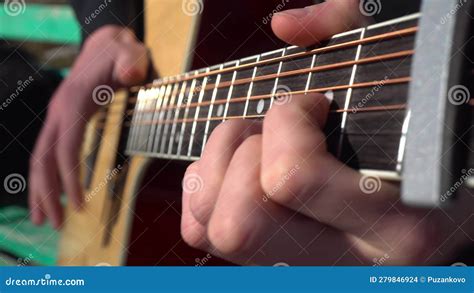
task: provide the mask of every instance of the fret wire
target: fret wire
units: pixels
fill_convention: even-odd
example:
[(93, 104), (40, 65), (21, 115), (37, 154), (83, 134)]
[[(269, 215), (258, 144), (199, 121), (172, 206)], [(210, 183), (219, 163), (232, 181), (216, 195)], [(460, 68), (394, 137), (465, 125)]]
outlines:
[[(355, 115), (361, 113), (366, 113), (388, 111), (407, 110), (406, 104), (395, 104), (397, 105), (381, 106), (376, 106), (365, 108), (354, 113), (351, 113), (353, 109), (346, 110), (346, 111), (342, 109), (329, 111), (329, 114), (341, 114), (345, 112)], [(258, 114), (254, 115), (247, 115), (246, 117), (240, 116), (229, 116), (226, 118), (227, 120), (234, 119), (248, 119), (261, 118), (265, 118), (266, 114)], [(208, 118), (201, 118), (197, 120), (204, 122), (208, 120), (213, 121), (217, 121), (221, 120), (221, 117), (212, 117)], [(177, 123), (183, 123), (195, 121), (192, 119), (189, 120), (178, 120)], [(170, 123), (174, 123), (174, 121), (165, 121), (159, 122), (163, 124)], [(126, 123), (123, 125), (131, 127), (132, 124)], [(151, 122), (145, 122), (145, 124), (151, 124)], [(99, 125), (100, 127), (104, 127), (106, 125)]]
[[(194, 120), (190, 137), (190, 140), (188, 148), (188, 157), (191, 157), (192, 152), (192, 148), (194, 141), (195, 132), (196, 130), (197, 120), (199, 117), (200, 107), (199, 105), (196, 109), (195, 113)], [(201, 87), (200, 94), (198, 100), (199, 103), (202, 103), (202, 101), (205, 91), (205, 87), (206, 87), (209, 76), (206, 76), (203, 81)], [(206, 72), (210, 72), (210, 68), (206, 68)]]
[[(232, 81), (231, 80), (231, 85), (229, 88), (229, 92), (227, 97), (227, 101), (226, 101), (224, 113), (222, 119), (222, 121), (226, 121), (225, 120), (227, 116), (229, 106), (234, 87), (233, 84), (236, 78), (237, 74), (238, 71), (236, 69), (233, 74)], [(236, 61), (236, 66), (239, 66), (240, 62), (241, 61)]]
[[(147, 108), (147, 104), (149, 106), (147, 103), (149, 99), (153, 99), (154, 98), (149, 95), (145, 95), (145, 97), (141, 99), (140, 105), (136, 105), (134, 110), (129, 110), (133, 113), (132, 118), (130, 122), (132, 129), (130, 136), (129, 135), (128, 147), (130, 147), (133, 142), (132, 137), (133, 139), (133, 135), (137, 136), (137, 133), (139, 138), (140, 134), (140, 131), (136, 131), (142, 129), (139, 127), (133, 126), (134, 122), (138, 122), (136, 121), (138, 120), (143, 120), (144, 114), (139, 112), (146, 112), (148, 111), (138, 110), (141, 109)], [(171, 109), (176, 108), (178, 109), (175, 113), (175, 119), (165, 119), (168, 120), (173, 121), (173, 125), (176, 134), (176, 128), (180, 126), (176, 125), (176, 123), (178, 123), (180, 117), (179, 113), (181, 106), (182, 108), (182, 102), (181, 104), (177, 103), (180, 105), (168, 107)], [(344, 105), (344, 109), (342, 110), (343, 116), (347, 116), (349, 108), (345, 106), (352, 99), (352, 92), (352, 87), (348, 87), (348, 92), (351, 92), (351, 94), (346, 94), (346, 99)], [(228, 113), (230, 105), (229, 104), (233, 102), (232, 99), (229, 102), (229, 96), (231, 96), (230, 91), (229, 92), (228, 98), (227, 100), (225, 104), (226, 104), (225, 114), (223, 118), (223, 120), (227, 119), (231, 119), (234, 117), (228, 116), (230, 114)], [(247, 94), (245, 98), (246, 105), (245, 107), (244, 116), (244, 120), (247, 116), (252, 117), (254, 116), (248, 116), (249, 106), (249, 101), (251, 97), (251, 94)], [(237, 75), (235, 71), (234, 70), (233, 77), (233, 81), (231, 85), (232, 87), (232, 92), (235, 86), (237, 81), (235, 79)], [(216, 104), (217, 106), (216, 99), (216, 95), (215, 97), (213, 93), (212, 101), (209, 105), (211, 106), (209, 107), (215, 107)], [(311, 61), (311, 68), (313, 68), (316, 61), (315, 61), (317, 57), (314, 53)], [(189, 99), (185, 110), (189, 111), (189, 107), (193, 104), (191, 99)], [(182, 85), (183, 99), (186, 92), (186, 87), (190, 84)], [(307, 93), (309, 89), (310, 83), (307, 82), (305, 88), (304, 93)], [(208, 132), (209, 120), (207, 120), (205, 132), (207, 136)], [(201, 95), (199, 101), (198, 106), (199, 104), (198, 108), (202, 106), (203, 106), (202, 100), (202, 96)], [(308, 80), (311, 80), (311, 75), (315, 75), (312, 71), (308, 73)], [(250, 81), (251, 87), (255, 80), (255, 75), (253, 75), (251, 80)], [(189, 79), (189, 76), (185, 76), (187, 77), (182, 77), (178, 78), (179, 80), (188, 79)], [(219, 87), (220, 82), (220, 80), (218, 84), (217, 81), (215, 86), (214, 91)], [(197, 114), (195, 115), (195, 119), (191, 119), (194, 123), (195, 124), (197, 120), (196, 119), (197, 116), (199, 118)], [(210, 115), (208, 115), (208, 118), (212, 118), (212, 111), (213, 110), (209, 111)], [(356, 70), (357, 66), (355, 63), (353, 66), (353, 71)], [(358, 45), (358, 49), (362, 47), (363, 42), (362, 42)], [(400, 146), (399, 150), (403, 149), (401, 148), (402, 142), (400, 142)], [(256, 60), (258, 61), (254, 63), (256, 63), (260, 64), (260, 60)], [(277, 79), (275, 85), (278, 86), (278, 81)], [(282, 57), (285, 57), (285, 52), (284, 54), (283, 52)], [(236, 65), (239, 65), (239, 62), (235, 62)], [(279, 66), (281, 66), (283, 62), (280, 62)], [(139, 97), (136, 98), (138, 104)], [(170, 148), (169, 152), (170, 152), (174, 149)], [(271, 103), (273, 103), (273, 98), (272, 96)], [(220, 69), (218, 70), (223, 69), (221, 64)], [(204, 141), (204, 143), (207, 139), (208, 138), (206, 137)], [(271, 95), (275, 96), (275, 92)], [(185, 117), (189, 116), (186, 113)], [(346, 118), (345, 122), (347, 123), (347, 117)], [(353, 80), (352, 80), (351, 84), (355, 81)], [(210, 71), (206, 71), (207, 74)], [(211, 84), (207, 84), (208, 87)], [(341, 87), (337, 89), (342, 89), (342, 87)], [(171, 106), (174, 103), (170, 103)], [(401, 166), (397, 166), (398, 169)], [(215, 117), (216, 118), (220, 119), (221, 118)], [(192, 104), (190, 106), (189, 103), (190, 103)], [(257, 118), (257, 115), (254, 117)], [(363, 36), (361, 36), (362, 40)], [(262, 98), (261, 96), (258, 98)], [(143, 103), (145, 100), (145, 104)], [(136, 118), (140, 118), (141, 115), (141, 119)], [(171, 132), (173, 133), (173, 129)], [(195, 132), (193, 129), (193, 133)], [(285, 49), (282, 50), (286, 50), (286, 47)], [(166, 105), (165, 108), (167, 109)], [(171, 142), (170, 145), (172, 146)], [(355, 59), (358, 60), (358, 58)], [(138, 142), (135, 143), (138, 144)], [(180, 152), (177, 153), (180, 154)], [(200, 71), (195, 71), (198, 72)], [(276, 88), (275, 86), (274, 89)], [(202, 93), (202, 88), (201, 91)], [(298, 93), (300, 92), (299, 90)], [(243, 96), (242, 99), (244, 98)], [(182, 141), (182, 136), (181, 139)], [(402, 137), (401, 140), (403, 139)], [(399, 156), (400, 158), (400, 153)]]
[[(215, 87), (212, 95), (210, 107), (209, 108), (208, 119), (206, 122), (205, 130), (204, 134), (202, 147), (201, 152), (201, 156), (204, 151), (204, 150), (207, 140), (211, 118), (213, 112), (215, 97), (216, 99), (218, 89), (217, 86), (220, 82), (222, 74), (220, 74), (217, 76), (216, 83), (216, 87)], [(224, 65), (223, 63), (221, 66), (220, 64), (220, 69), (223, 69)]]
[[(196, 85), (197, 81), (198, 80), (194, 78), (189, 92), (187, 97), (187, 101), (183, 119), (186, 119), (189, 113), (189, 108), (191, 101), (193, 93), (193, 91)], [(182, 123), (182, 125), (180, 135), (177, 152), (177, 156), (180, 157), (181, 157), (181, 150), (183, 142), (186, 123)], [(200, 72), (197, 70), (195, 72), (194, 70), (194, 75), (196, 75)]]
[[(281, 72), (280, 73), (272, 74), (257, 77), (252, 81), (254, 82), (286, 77), (305, 74), (311, 72), (315, 73), (316, 72), (329, 71), (339, 69), (339, 68), (350, 67), (357, 64), (368, 64), (377, 62), (381, 62), (385, 60), (395, 59), (413, 55), (415, 50), (405, 50), (399, 52), (380, 55), (379, 56), (369, 57), (355, 61), (354, 60), (335, 63), (309, 68), (300, 69)], [(249, 84), (252, 80), (251, 78), (242, 78), (234, 81), (234, 86), (238, 85), (242, 85)], [(217, 87), (230, 87), (230, 82), (224, 82)], [(207, 89), (211, 89), (216, 86), (212, 84), (209, 84)]]
[[(272, 90), (270, 102), (269, 108), (270, 110), (273, 105), (273, 103), (277, 89), (278, 84), (279, 80), (279, 78), (278, 76), (275, 80), (274, 86)], [(277, 75), (280, 75), (283, 65), (283, 61), (281, 61), (278, 68)], [(282, 52), (282, 56), (280, 57), (285, 57), (285, 55), (287, 51), (286, 47)]]
[[(289, 55), (282, 57), (278, 57), (271, 59), (259, 62), (259, 64), (245, 64), (241, 67), (252, 67), (256, 65), (264, 65), (278, 62), (284, 59), (298, 58), (307, 56), (313, 54), (319, 54), (328, 52), (335, 51), (349, 47), (355, 47), (359, 45), (376, 42), (378, 41), (389, 40), (393, 38), (397, 38), (416, 33), (418, 31), (418, 27), (414, 26), (416, 27), (412, 27), (391, 32), (370, 37), (363, 39), (352, 41), (347, 42), (324, 47), (320, 47), (309, 51), (297, 53)], [(360, 29), (356, 30), (337, 35), (332, 38), (333, 39), (337, 38), (343, 35), (347, 35), (357, 33)], [(228, 72), (238, 69), (236, 68), (228, 68), (223, 71)], [(216, 70), (209, 73), (210, 74), (214, 74), (223, 73)], [(194, 78), (205, 77), (205, 74), (199, 74)], [(159, 79), (160, 85), (165, 82)], [(135, 91), (139, 88), (132, 88), (133, 91)], [(150, 86), (152, 85), (145, 85), (145, 87)], [(182, 79), (178, 81), (184, 81)]]
[[(172, 153), (173, 147), (174, 141), (175, 143), (175, 138), (177, 126), (177, 120), (178, 120), (181, 109), (182, 108), (178, 107), (175, 112), (174, 122), (172, 127), (169, 145), (168, 148), (168, 154), (171, 155)], [(188, 81), (184, 80), (182, 86), (178, 100), (178, 105), (181, 106), (184, 96)], [(188, 75), (187, 73), (184, 75)]]
[[(128, 134), (127, 145), (126, 150), (129, 151), (132, 149), (132, 143), (133, 131), (133, 127), (131, 126), (128, 132)], [(101, 114), (99, 114), (98, 117), (98, 121), (101, 121), (102, 119), (108, 117)], [(130, 124), (133, 125), (134, 119), (137, 117), (134, 115), (132, 115), (130, 120)], [(108, 115), (113, 115), (113, 113), (108, 113)], [(135, 110), (137, 105), (137, 103), (134, 107)], [(128, 112), (127, 110), (126, 112)]]
[[(140, 149), (142, 148), (141, 141), (142, 143), (143, 131), (143, 126), (142, 126), (137, 129), (136, 145), (136, 149)], [(145, 110), (147, 98), (147, 94), (148, 90), (144, 90), (142, 94), (142, 98), (140, 102), (140, 109), (142, 112), (144, 108)], [(139, 116), (139, 121), (143, 120), (145, 117), (144, 118), (145, 113), (141, 113)]]
[[(309, 90), (311, 82), (311, 80), (313, 72), (309, 72), (307, 82), (305, 88), (305, 93), (306, 95), (308, 90)], [(310, 68), (312, 69), (314, 68), (317, 56), (315, 53), (312, 58), (312, 60)]]
[[(251, 92), (252, 94), (253, 85), (256, 75), (258, 66), (255, 66), (253, 72), (251, 80), (248, 91), (246, 102), (245, 104), (243, 116), (246, 116), (247, 113), (250, 100)], [(258, 55), (256, 59), (257, 64), (260, 61), (261, 55)]]
[[(144, 112), (147, 111), (148, 111), (148, 106), (150, 93), (150, 89), (144, 91), (144, 98), (142, 102), (143, 106), (142, 105), (144, 111), (142, 115), (142, 119), (145, 120), (147, 119), (147, 116), (145, 115), (149, 115), (149, 112)], [(140, 129), (139, 135), (138, 138), (139, 149), (141, 149), (145, 146), (143, 144), (144, 138), (144, 133), (146, 130), (144, 129), (148, 128), (146, 126), (142, 126)]]
[(134, 109), (138, 112), (134, 113), (132, 120), (133, 129), (132, 134), (132, 135), (130, 139), (131, 140), (130, 147), (131, 149), (135, 149), (136, 148), (137, 134), (138, 129), (139, 115), (141, 115), (140, 109), (141, 105), (140, 101), (144, 90), (141, 90), (138, 92), (137, 99)]
[(129, 134), (129, 144), (128, 149), (130, 150), (135, 149), (136, 143), (136, 135), (138, 124), (137, 126), (138, 117), (140, 114), (139, 110), (140, 108), (140, 100), (144, 90), (143, 89), (138, 92), (137, 101), (134, 108), (136, 112), (134, 114), (131, 122), (133, 127), (132, 128)]
[[(159, 108), (157, 103), (157, 105), (155, 115), (156, 116), (158, 120), (162, 120), (164, 116), (164, 108), (168, 107), (169, 98), (173, 84), (169, 84), (165, 87), (164, 94), (161, 99), (161, 105)], [(155, 132), (153, 137), (150, 137), (150, 141), (151, 151), (155, 153), (158, 152), (158, 141), (161, 136), (162, 131), (163, 127), (164, 126), (160, 125), (156, 128), (156, 132)]]
[[(364, 59), (361, 59), (357, 61), (348, 61), (340, 63), (333, 64), (327, 65), (323, 65), (326, 67), (331, 66), (338, 66), (342, 64), (346, 66), (352, 66), (356, 64), (366, 64), (360, 62), (364, 62), (368, 60), (371, 62), (377, 61), (380, 62), (384, 60), (405, 57), (410, 56), (415, 52), (412, 50), (408, 50), (406, 51), (401, 51), (396, 53), (392, 53)], [(292, 75), (304, 74), (310, 72), (317, 72), (319, 67), (314, 67), (309, 69), (299, 70), (298, 73), (293, 73)], [(271, 75), (276, 77), (274, 78), (286, 77), (285, 73), (289, 73), (287, 72), (280, 73)], [(237, 79), (234, 83), (234, 87), (237, 81)], [(219, 86), (220, 87), (222, 86), (222, 82)], [(195, 102), (191, 105), (196, 104)], [(334, 68), (330, 70), (335, 70)], [(256, 80), (259, 78), (258, 76)], [(216, 101), (216, 103), (218, 102), (220, 101)], [(204, 103), (200, 105), (204, 105)], [(328, 70), (327, 68), (324, 69)]]
[[(344, 112), (341, 121), (341, 134), (340, 139), (338, 144), (337, 157), (341, 159), (342, 151), (342, 147), (344, 140), (344, 131), (346, 127), (347, 116), (347, 112)], [(347, 89), (346, 97), (344, 106), (344, 110), (348, 110), (349, 108), (353, 90), (351, 86), (350, 88)], [(351, 75), (349, 84), (350, 86), (354, 85), (357, 69), (358, 67), (356, 63), (353, 67)], [(360, 58), (361, 53), (362, 49), (362, 44), (357, 47), (356, 53), (354, 61), (358, 61)], [(365, 35), (365, 28), (362, 28), (360, 34), (360, 39), (363, 39)]]
[[(375, 106), (362, 109), (352, 115), (356, 115), (360, 113), (371, 112), (391, 111), (402, 110), (406, 110), (406, 104), (395, 104), (397, 105), (379, 106)], [(264, 118), (267, 114), (258, 114), (256, 115), (247, 115), (246, 117), (242, 116), (230, 116), (226, 117), (226, 120), (235, 119), (243, 119)], [(329, 114), (335, 114), (351, 113), (352, 109), (345, 110), (342, 109), (338, 110), (334, 110), (329, 112)], [(204, 118), (199, 118), (198, 121), (204, 122), (209, 120), (212, 121), (217, 121), (221, 120), (221, 117), (214, 116), (216, 117)], [(178, 120), (178, 123), (186, 123), (193, 122), (195, 119), (185, 119), (181, 120)], [(173, 123), (173, 121), (161, 121), (160, 123), (164, 124), (169, 123)]]
[[(164, 129), (163, 135), (161, 138), (160, 153), (165, 153), (164, 149), (166, 144), (169, 131), (169, 125), (166, 125)], [(173, 87), (170, 101), (169, 105), (174, 105), (176, 101), (176, 96), (178, 93), (179, 88), (180, 84), (178, 81)], [(166, 116), (166, 120), (170, 119), (174, 111), (167, 109), (165, 114)]]
[[(165, 93), (166, 86), (161, 86), (154, 91), (150, 92), (148, 97), (153, 97), (154, 102), (154, 106), (155, 107), (151, 108), (152, 113), (152, 121), (159, 121), (158, 112), (160, 112), (156, 109), (158, 109), (163, 106), (161, 105), (162, 101), (162, 98)], [(152, 150), (153, 144), (153, 138), (156, 132), (156, 130), (158, 126), (155, 126), (150, 128), (148, 139), (147, 150)]]
[(397, 165), (396, 169), (398, 172), (402, 172), (402, 167), (406, 146), (406, 142), (409, 124), (411, 116), (411, 112), (408, 110), (406, 114), (402, 128), (402, 134), (400, 138), (400, 141), (398, 150)]
[[(306, 93), (324, 93), (328, 91), (334, 91), (345, 90), (351, 88), (362, 88), (374, 86), (379, 85), (382, 81), (386, 86), (398, 84), (407, 83), (411, 81), (411, 77), (403, 77), (399, 78), (385, 80), (381, 80), (359, 83), (351, 85), (353, 86), (347, 85), (341, 85), (322, 88), (309, 89)], [(251, 100), (264, 99), (269, 99), (275, 96), (288, 95), (288, 94), (293, 95), (304, 95), (306, 91), (302, 90), (300, 91), (296, 91), (284, 93), (266, 94), (255, 96), (250, 97)], [(239, 98), (238, 101), (243, 101), (247, 98)], [(346, 112), (350, 110), (344, 110), (340, 112)], [(363, 109), (358, 109), (359, 112), (363, 111)], [(189, 105), (185, 109), (189, 109)], [(230, 101), (235, 103), (235, 100)]]

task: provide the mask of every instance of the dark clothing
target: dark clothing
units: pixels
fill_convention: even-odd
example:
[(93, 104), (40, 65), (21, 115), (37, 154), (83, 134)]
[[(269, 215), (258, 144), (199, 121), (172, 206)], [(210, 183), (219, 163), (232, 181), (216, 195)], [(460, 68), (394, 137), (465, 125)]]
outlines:
[[(198, 58), (193, 59), (190, 69), (196, 69), (270, 51), (284, 47), (284, 43), (273, 34), (270, 24), (272, 14), (277, 11), (303, 7), (322, 2), (322, 0), (233, 0), (228, 1), (216, 0), (203, 0), (204, 4), (200, 26), (200, 33), (197, 37), (197, 41), (192, 50)], [(84, 38), (103, 25), (111, 24), (127, 26), (135, 30), (140, 40), (143, 35), (143, 0), (102, 0), (106, 3), (89, 0), (71, 0), (83, 29)], [(375, 16), (377, 22), (409, 14), (418, 11), (420, 0), (381, 0), (380, 13)], [(218, 44), (224, 44), (225, 48), (233, 48), (221, 50)]]
[(103, 0), (99, 1), (93, 0), (69, 0), (75, 11), (78, 21), (82, 28), (82, 34), (84, 39), (100, 27), (110, 24), (124, 26), (128, 26), (136, 32), (139, 39), (143, 40), (143, 1), (139, 0)]
[[(70, 0), (75, 11), (79, 22), (83, 30), (83, 36), (86, 37), (102, 26), (112, 24), (130, 27), (136, 31), (139, 39), (143, 38), (143, 0), (104, 0), (98, 2), (94, 0)], [(223, 1), (227, 7), (235, 7), (234, 14), (229, 16), (241, 22), (246, 19), (253, 20), (254, 25), (261, 24), (261, 20), (267, 16), (280, 4), (284, 3), (285, 9), (308, 6), (314, 3), (322, 2), (322, 0), (291, 0), (287, 1), (275, 0), (233, 0), (228, 1), (216, 0), (205, 0), (205, 7), (215, 7), (222, 6)], [(382, 21), (409, 14), (418, 11), (421, 0), (381, 0), (381, 12), (373, 17), (378, 21)], [(252, 9), (255, 3), (262, 4), (267, 7), (266, 12), (261, 15), (256, 15)], [(223, 19), (226, 16), (226, 12), (219, 9)]]

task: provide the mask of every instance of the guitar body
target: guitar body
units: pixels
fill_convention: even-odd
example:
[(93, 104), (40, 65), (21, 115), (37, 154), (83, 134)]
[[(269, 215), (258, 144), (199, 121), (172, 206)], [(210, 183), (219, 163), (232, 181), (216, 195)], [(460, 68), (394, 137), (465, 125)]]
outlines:
[[(126, 112), (129, 96), (124, 92), (117, 92), (113, 101), (108, 108), (91, 120), (85, 135), (81, 162), (88, 162), (81, 166), (85, 203), (81, 211), (75, 211), (69, 204), (66, 209), (59, 247), (58, 265), (70, 266), (165, 265), (222, 265), (229, 264), (204, 252), (195, 250), (186, 245), (180, 236), (181, 182), (187, 163), (156, 160), (139, 156), (128, 157), (123, 163), (117, 163), (123, 119), (122, 115), (105, 115), (109, 113)], [(255, 24), (271, 11), (271, 4), (248, 0), (243, 1), (250, 9), (242, 9), (242, 3), (231, 4), (216, 0), (213, 9), (204, 9), (201, 14), (190, 15), (184, 11), (181, 1), (167, 0), (150, 0), (145, 3), (147, 10), (145, 20), (146, 42), (151, 51), (155, 67), (163, 77), (183, 72), (191, 68), (197, 68), (279, 48), (285, 45), (276, 39), (268, 41), (271, 30), (269, 24), (255, 32)], [(250, 20), (246, 23), (241, 23), (238, 31), (234, 31), (236, 22), (243, 20), (234, 11), (253, 11), (254, 21)], [(221, 15), (231, 15), (222, 21)]]
[[(133, 249), (144, 241), (150, 246), (159, 246), (160, 235), (156, 234), (152, 238), (148, 232), (135, 237), (136, 231), (144, 230), (143, 225), (133, 223), (141, 221), (136, 215), (135, 207), (141, 207), (142, 194), (153, 194), (152, 188), (149, 182), (142, 180), (153, 160), (138, 156), (128, 158), (126, 171), (119, 175), (123, 177), (124, 185), (119, 196), (120, 203), (118, 209), (110, 195), (110, 183), (115, 180), (113, 171), (125, 167), (116, 165), (116, 156), (119, 146), (120, 131), (124, 118), (120, 115), (108, 115), (104, 123), (100, 123), (99, 114), (91, 120), (86, 131), (83, 149), (81, 156), (82, 162), (87, 161), (87, 157), (93, 152), (98, 152), (92, 165), (82, 165), (82, 174), (89, 174), (90, 178), (84, 193), (86, 200), (83, 209), (77, 213), (69, 204), (66, 208), (64, 225), (61, 231), (61, 239), (59, 247), (58, 265), (71, 266), (113, 266), (129, 264), (129, 257), (134, 259), (132, 263), (144, 265), (154, 265), (148, 261), (139, 262), (140, 256), (134, 257)], [(149, 9), (157, 13), (147, 14), (146, 21), (147, 27), (151, 28), (150, 23), (159, 21), (162, 26), (147, 30), (147, 45), (152, 49), (153, 61), (159, 72), (166, 75), (174, 74), (186, 69), (189, 61), (185, 54), (195, 37), (197, 30), (196, 24), (199, 20), (199, 14), (193, 17), (180, 13), (181, 5), (179, 1), (147, 1)], [(113, 101), (109, 108), (109, 112), (123, 112), (127, 104), (128, 96), (126, 92), (117, 92)], [(180, 22), (178, 36), (164, 30)], [(159, 214), (161, 201), (156, 201), (153, 207), (149, 206), (154, 214)], [(98, 139), (94, 133), (99, 131), (100, 126), (104, 126)], [(164, 51), (173, 53), (166, 55), (156, 53)], [(180, 187), (179, 183), (175, 188), (175, 195)], [(153, 44), (156, 39), (161, 41), (157, 44)], [(134, 242), (134, 237), (141, 242)], [(86, 175), (81, 178), (84, 183)], [(154, 165), (160, 165), (159, 161)]]

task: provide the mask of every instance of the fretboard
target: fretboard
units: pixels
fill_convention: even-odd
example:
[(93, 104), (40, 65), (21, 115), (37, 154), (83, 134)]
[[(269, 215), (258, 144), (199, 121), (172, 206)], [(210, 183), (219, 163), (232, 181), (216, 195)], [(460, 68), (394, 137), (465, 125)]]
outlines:
[(308, 93), (322, 93), (330, 100), (331, 106), (326, 131), (329, 150), (342, 161), (355, 168), (393, 173), (399, 173), (402, 165), (407, 119), (406, 106), (411, 65), (419, 14), (410, 16), (340, 34), (315, 49), (290, 47), (190, 72), (177, 76), (160, 79), (135, 91), (136, 95), (130, 102), (135, 104), (131, 119), (126, 152), (131, 155), (137, 154), (159, 158), (189, 160), (198, 160), (212, 131), (222, 122), (235, 119), (263, 119), (267, 111), (275, 104), (283, 104)]

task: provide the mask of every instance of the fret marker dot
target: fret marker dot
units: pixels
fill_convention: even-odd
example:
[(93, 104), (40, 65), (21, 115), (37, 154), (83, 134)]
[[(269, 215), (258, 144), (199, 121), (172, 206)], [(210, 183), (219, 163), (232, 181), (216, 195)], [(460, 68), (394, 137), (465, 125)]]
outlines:
[(325, 96), (330, 103), (332, 103), (332, 102), (334, 99), (334, 93), (331, 89), (329, 92), (328, 90), (325, 94)]
[(217, 116), (220, 117), (223, 115), (224, 111), (224, 105), (222, 104), (221, 103), (218, 107), (217, 112)]
[(180, 134), (179, 132), (176, 132), (174, 139), (175, 139), (175, 143), (178, 143), (179, 142)]
[(257, 108), (256, 110), (258, 114), (262, 114), (265, 107), (265, 101), (266, 100), (262, 99), (258, 101)]

